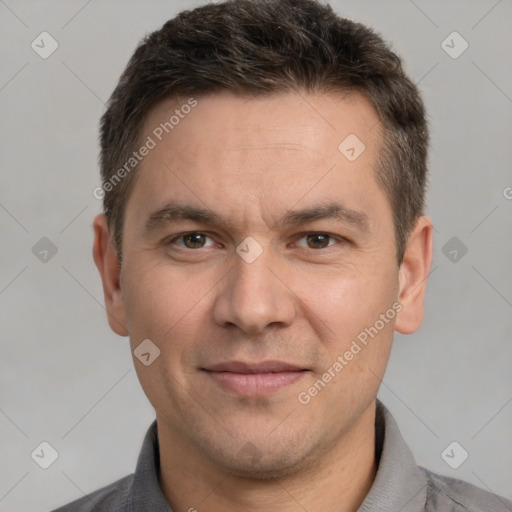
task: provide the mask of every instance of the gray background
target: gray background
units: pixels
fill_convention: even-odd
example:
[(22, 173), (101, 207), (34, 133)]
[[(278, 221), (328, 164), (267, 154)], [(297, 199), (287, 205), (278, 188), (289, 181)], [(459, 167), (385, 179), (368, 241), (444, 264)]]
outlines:
[[(200, 5), (192, 1), (0, 1), (1, 72), (0, 83), (2, 183), (0, 191), (0, 222), (2, 237), (0, 286), (1, 355), (0, 360), (0, 511), (47, 511), (132, 472), (144, 434), (155, 414), (137, 382), (127, 339), (112, 334), (106, 321), (100, 279), (92, 259), (92, 219), (102, 206), (91, 193), (99, 183), (97, 160), (97, 124), (109, 95), (140, 38), (183, 9)], [(431, 176), (428, 212), (435, 224), (435, 255), (427, 293), (425, 322), (419, 332), (406, 337), (398, 334), (380, 396), (394, 414), (419, 463), (437, 472), (462, 478), (512, 499), (512, 345), (512, 203), (511, 142), (512, 96), (511, 31), (512, 1), (333, 1), (336, 12), (373, 26), (403, 57), (407, 70), (423, 91), (432, 129)], [(41, 469), (29, 455), (44, 440), (58, 450), (59, 458), (46, 470)], [(440, 454), (453, 440), (469, 451), (469, 457), (457, 470), (447, 466)], [(48, 59), (42, 59), (30, 46), (41, 31), (48, 31), (60, 46)], [(461, 56), (453, 60), (440, 45), (455, 30), (470, 44)], [(31, 250), (42, 237), (50, 238), (59, 251), (45, 263), (39, 260)], [(469, 250), (454, 263), (445, 244), (456, 236)]]

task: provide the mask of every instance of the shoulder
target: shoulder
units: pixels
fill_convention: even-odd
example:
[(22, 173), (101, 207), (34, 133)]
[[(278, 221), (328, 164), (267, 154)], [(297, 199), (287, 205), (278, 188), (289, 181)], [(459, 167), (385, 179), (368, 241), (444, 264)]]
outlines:
[(101, 512), (120, 511), (126, 502), (126, 498), (134, 476), (135, 475), (131, 474), (95, 491), (52, 511), (53, 512), (91, 512), (101, 510)]
[(487, 491), (474, 485), (459, 479), (441, 475), (420, 467), (427, 479), (427, 510), (449, 512), (447, 511), (460, 512), (512, 512), (512, 501)]

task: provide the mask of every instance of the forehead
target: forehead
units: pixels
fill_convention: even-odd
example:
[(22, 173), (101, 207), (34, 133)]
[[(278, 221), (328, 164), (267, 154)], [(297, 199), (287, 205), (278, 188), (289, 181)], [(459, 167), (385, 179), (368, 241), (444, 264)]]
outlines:
[[(194, 157), (205, 153), (210, 143), (226, 142), (222, 153), (217, 153), (219, 157), (228, 156), (227, 151), (235, 149), (258, 150), (265, 144), (267, 149), (285, 149), (302, 151), (309, 154), (320, 153), (323, 158), (338, 155), (338, 143), (351, 132), (371, 145), (379, 138), (379, 119), (368, 99), (359, 93), (333, 94), (283, 92), (266, 96), (251, 97), (236, 95), (226, 91), (193, 98), (169, 99), (161, 101), (150, 109), (141, 130), (143, 135), (152, 135), (158, 143), (170, 144), (175, 141), (173, 151), (190, 154), (191, 145), (195, 145)], [(190, 108), (192, 102), (197, 105)]]
[(293, 93), (251, 98), (225, 92), (196, 97), (192, 103), (190, 98), (163, 100), (150, 110), (141, 131), (140, 141), (152, 140), (154, 147), (138, 166), (136, 184), (129, 200), (137, 206), (138, 212), (148, 216), (155, 208), (175, 199), (186, 199), (190, 203), (240, 216), (250, 216), (250, 212), (264, 214), (278, 208), (288, 211), (299, 201), (303, 207), (320, 196), (324, 200), (342, 196), (348, 207), (361, 206), (372, 209), (382, 203), (383, 194), (375, 179), (375, 168), (381, 142), (379, 118), (368, 100), (360, 94), (348, 95)]

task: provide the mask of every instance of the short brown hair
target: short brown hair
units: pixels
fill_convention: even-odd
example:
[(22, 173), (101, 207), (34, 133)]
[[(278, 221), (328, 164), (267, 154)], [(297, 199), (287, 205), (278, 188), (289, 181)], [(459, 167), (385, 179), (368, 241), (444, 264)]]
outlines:
[[(288, 91), (362, 93), (369, 99), (380, 117), (383, 127), (383, 142), (378, 162), (377, 178), (385, 190), (393, 211), (398, 265), (402, 260), (407, 240), (417, 218), (423, 214), (427, 172), (428, 131), (423, 104), (416, 86), (404, 73), (400, 59), (377, 34), (364, 25), (337, 16), (329, 5), (324, 5), (314, 0), (229, 0), (219, 4), (209, 4), (180, 13), (142, 41), (127, 65), (101, 119), (101, 148), (100, 161), (103, 186), (109, 182), (132, 154), (138, 142), (142, 126), (151, 107), (164, 98), (194, 96), (224, 90), (247, 96), (259, 96)], [(122, 235), (124, 212), (134, 175), (131, 171), (113, 186), (104, 189), (103, 204), (116, 250), (121, 260)]]

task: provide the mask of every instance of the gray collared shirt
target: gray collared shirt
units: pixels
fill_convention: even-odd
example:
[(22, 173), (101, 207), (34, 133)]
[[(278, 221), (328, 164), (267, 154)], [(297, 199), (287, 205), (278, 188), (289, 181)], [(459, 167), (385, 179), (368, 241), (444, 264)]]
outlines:
[[(463, 481), (433, 473), (417, 465), (392, 416), (385, 406), (377, 399), (376, 428), (376, 452), (378, 460), (378, 469), (373, 485), (357, 512), (512, 512), (512, 502)], [(135, 473), (53, 511), (61, 512), (173, 512), (164, 496), (159, 483), (160, 463), (156, 419), (146, 433), (138, 460)], [(194, 508), (194, 496), (189, 500)], [(201, 512), (200, 504), (196, 504), (195, 508)]]

